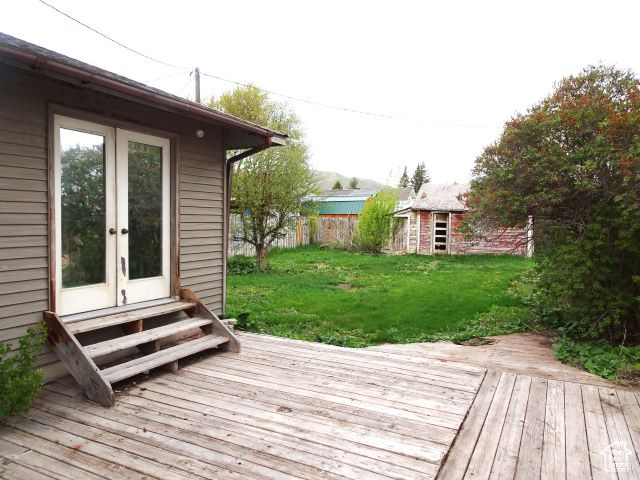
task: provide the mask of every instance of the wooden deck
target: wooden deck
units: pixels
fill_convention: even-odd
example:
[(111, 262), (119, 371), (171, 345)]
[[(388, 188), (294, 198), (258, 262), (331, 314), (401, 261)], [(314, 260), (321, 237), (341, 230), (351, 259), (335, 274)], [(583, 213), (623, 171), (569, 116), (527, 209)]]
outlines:
[(0, 430), (0, 478), (121, 479), (181, 479), (185, 478), (234, 479), (356, 479), (573, 478), (616, 478), (615, 474), (603, 474), (603, 458), (597, 452), (615, 440), (625, 441), (633, 453), (630, 472), (623, 478), (639, 478), (640, 408), (635, 392), (495, 370), (443, 358), (408, 346), (355, 350), (257, 335), (241, 334), (242, 354), (218, 353), (198, 359), (175, 374), (158, 374), (118, 394), (116, 405), (109, 409), (84, 400), (72, 381), (49, 383), (29, 414), (11, 419)]

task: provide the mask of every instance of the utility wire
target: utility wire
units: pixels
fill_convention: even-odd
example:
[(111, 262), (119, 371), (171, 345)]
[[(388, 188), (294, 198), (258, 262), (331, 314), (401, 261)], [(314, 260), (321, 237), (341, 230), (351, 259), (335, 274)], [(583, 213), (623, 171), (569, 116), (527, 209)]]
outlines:
[[(228, 79), (204, 72), (200, 72), (203, 76), (245, 87), (252, 87), (270, 95), (278, 96), (290, 100), (316, 106), (352, 113), (400, 121), (446, 127), (465, 128), (496, 128), (495, 126), (485, 125), (472, 125), (456, 124), (434, 123), (416, 119), (403, 118), (381, 113), (365, 111), (356, 109), (318, 102), (302, 98), (275, 92), (244, 83)], [(184, 70), (177, 74), (159, 78), (149, 81), (154, 81), (178, 75), (191, 70), (190, 76), (193, 71), (189, 68), (169, 63), (155, 58), (129, 47), (75, 18), (43, 0), (38, 0), (39, 2), (76, 23), (90, 30), (117, 45), (135, 54), (152, 61), (169, 67)], [(181, 88), (181, 91), (185, 89), (188, 84)]]
[(129, 47), (84, 23), (43, 0), (37, 0), (42, 4), (52, 9), (62, 15), (88, 29), (121, 47), (133, 53), (160, 64), (170, 67), (185, 70), (189, 69), (186, 67), (180, 66), (159, 60)]
[(155, 78), (147, 80), (144, 80), (143, 83), (151, 83), (162, 80), (175, 77), (181, 75), (186, 74), (184, 73), (191, 72), (188, 74), (192, 75), (193, 70), (185, 69), (185, 70), (172, 74)]
[(294, 101), (322, 107), (336, 110), (388, 119), (417, 123), (427, 123), (434, 126), (470, 128), (496, 128), (495, 126), (485, 125), (474, 125), (452, 124), (427, 122), (423, 120), (398, 117), (387, 114), (365, 111), (318, 102), (302, 98), (276, 92), (257, 87), (253, 85), (232, 80), (206, 73), (201, 71), (201, 75), (240, 86), (255, 88), (260, 91), (270, 95), (282, 97)]

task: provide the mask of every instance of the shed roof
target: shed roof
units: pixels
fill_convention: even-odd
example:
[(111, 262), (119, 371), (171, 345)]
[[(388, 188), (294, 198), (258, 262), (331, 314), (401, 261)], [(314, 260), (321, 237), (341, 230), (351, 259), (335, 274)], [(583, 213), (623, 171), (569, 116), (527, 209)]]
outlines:
[(359, 215), (366, 203), (366, 198), (361, 200), (335, 201), (328, 201), (317, 203), (317, 213), (320, 215)]
[(415, 194), (413, 188), (411, 187), (398, 187), (394, 189), (394, 191), (398, 198), (399, 203), (400, 202), (405, 202), (415, 198)]
[(365, 200), (380, 192), (376, 189), (332, 189), (323, 191), (316, 195), (313, 195), (313, 200), (317, 202), (337, 201)]
[(463, 211), (467, 209), (463, 203), (457, 197), (466, 192), (469, 188), (468, 184), (438, 184), (426, 183), (421, 186), (416, 199), (413, 205), (413, 209), (418, 210), (432, 210), (455, 211)]
[(36, 45), (0, 32), (0, 62), (16, 62), (47, 75), (73, 80), (85, 87), (106, 91), (114, 95), (129, 98), (133, 97), (138, 100), (171, 111), (192, 117), (224, 127), (229, 134), (225, 136), (227, 148), (247, 148), (264, 144), (266, 139), (270, 144), (283, 145), (287, 136), (263, 127), (161, 90)]

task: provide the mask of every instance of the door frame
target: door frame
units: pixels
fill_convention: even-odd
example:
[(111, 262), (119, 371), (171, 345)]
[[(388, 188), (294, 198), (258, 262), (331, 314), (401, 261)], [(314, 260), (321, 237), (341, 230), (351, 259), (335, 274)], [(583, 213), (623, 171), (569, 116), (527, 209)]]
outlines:
[[(56, 212), (61, 212), (61, 162), (60, 139), (59, 133), (61, 128), (103, 136), (105, 140), (104, 147), (105, 226), (116, 224), (116, 181), (115, 174), (116, 168), (115, 131), (112, 127), (65, 116), (54, 115), (54, 185), (55, 199), (54, 208)], [(109, 258), (115, 258), (116, 252), (116, 238), (112, 235), (108, 235), (105, 228), (105, 283), (79, 286), (65, 293), (70, 302), (73, 297), (73, 303), (88, 311), (90, 306), (98, 304), (98, 308), (106, 308), (116, 303), (116, 290), (117, 280), (115, 262), (109, 262)], [(62, 250), (61, 215), (57, 215), (55, 221), (55, 236), (56, 264), (55, 277), (58, 288), (56, 294), (62, 306), (62, 266), (58, 259), (58, 255)]]
[[(431, 226), (432, 224), (431, 243), (431, 254), (442, 254), (449, 255), (450, 253), (451, 224), (451, 212), (445, 211), (432, 211)], [(447, 229), (446, 240), (446, 250), (435, 250), (436, 224), (435, 226), (436, 218), (437, 214), (447, 214), (447, 224), (446, 231)]]
[[(169, 261), (170, 273), (170, 296), (175, 297), (179, 295), (180, 285), (180, 256), (179, 227), (180, 223), (179, 204), (179, 184), (178, 180), (180, 172), (180, 135), (174, 132), (136, 123), (101, 113), (97, 113), (68, 106), (53, 102), (47, 102), (47, 109), (48, 191), (48, 234), (49, 310), (56, 313), (60, 313), (60, 299), (59, 295), (61, 283), (57, 278), (57, 258), (59, 235), (56, 231), (56, 224), (59, 220), (59, 211), (56, 207), (56, 195), (55, 134), (54, 117), (58, 115), (101, 125), (115, 129), (120, 128), (135, 132), (166, 138), (170, 141), (169, 159), (170, 169), (169, 175), (170, 195), (170, 229), (169, 233), (170, 251)], [(132, 117), (129, 112), (128, 118)]]

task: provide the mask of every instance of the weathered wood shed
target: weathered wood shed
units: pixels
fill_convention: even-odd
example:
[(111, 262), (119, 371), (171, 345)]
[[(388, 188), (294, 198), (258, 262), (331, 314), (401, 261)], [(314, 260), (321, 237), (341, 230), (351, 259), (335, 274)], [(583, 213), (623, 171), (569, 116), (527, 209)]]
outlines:
[[(283, 135), (12, 37), (0, 33), (0, 341), (16, 345), (29, 327), (46, 318), (50, 346), (39, 360), (48, 379), (70, 371), (91, 397), (107, 405), (113, 402), (111, 383), (160, 365), (177, 366), (175, 360), (217, 345), (236, 351), (239, 347), (233, 334), (217, 317), (225, 311), (225, 275), (229, 172), (227, 151), (244, 149), (242, 155), (285, 143)], [(193, 340), (174, 345), (172, 340), (199, 332)], [(114, 364), (116, 358), (134, 353), (141, 357)]]
[(532, 229), (506, 227), (495, 231), (478, 232), (478, 237), (472, 241), (466, 239), (459, 229), (466, 215), (467, 209), (459, 198), (470, 188), (465, 184), (427, 184), (422, 185), (412, 206), (404, 210), (403, 214), (409, 216), (408, 229), (408, 252), (422, 254), (471, 254), (478, 253), (531, 255), (533, 248)]

